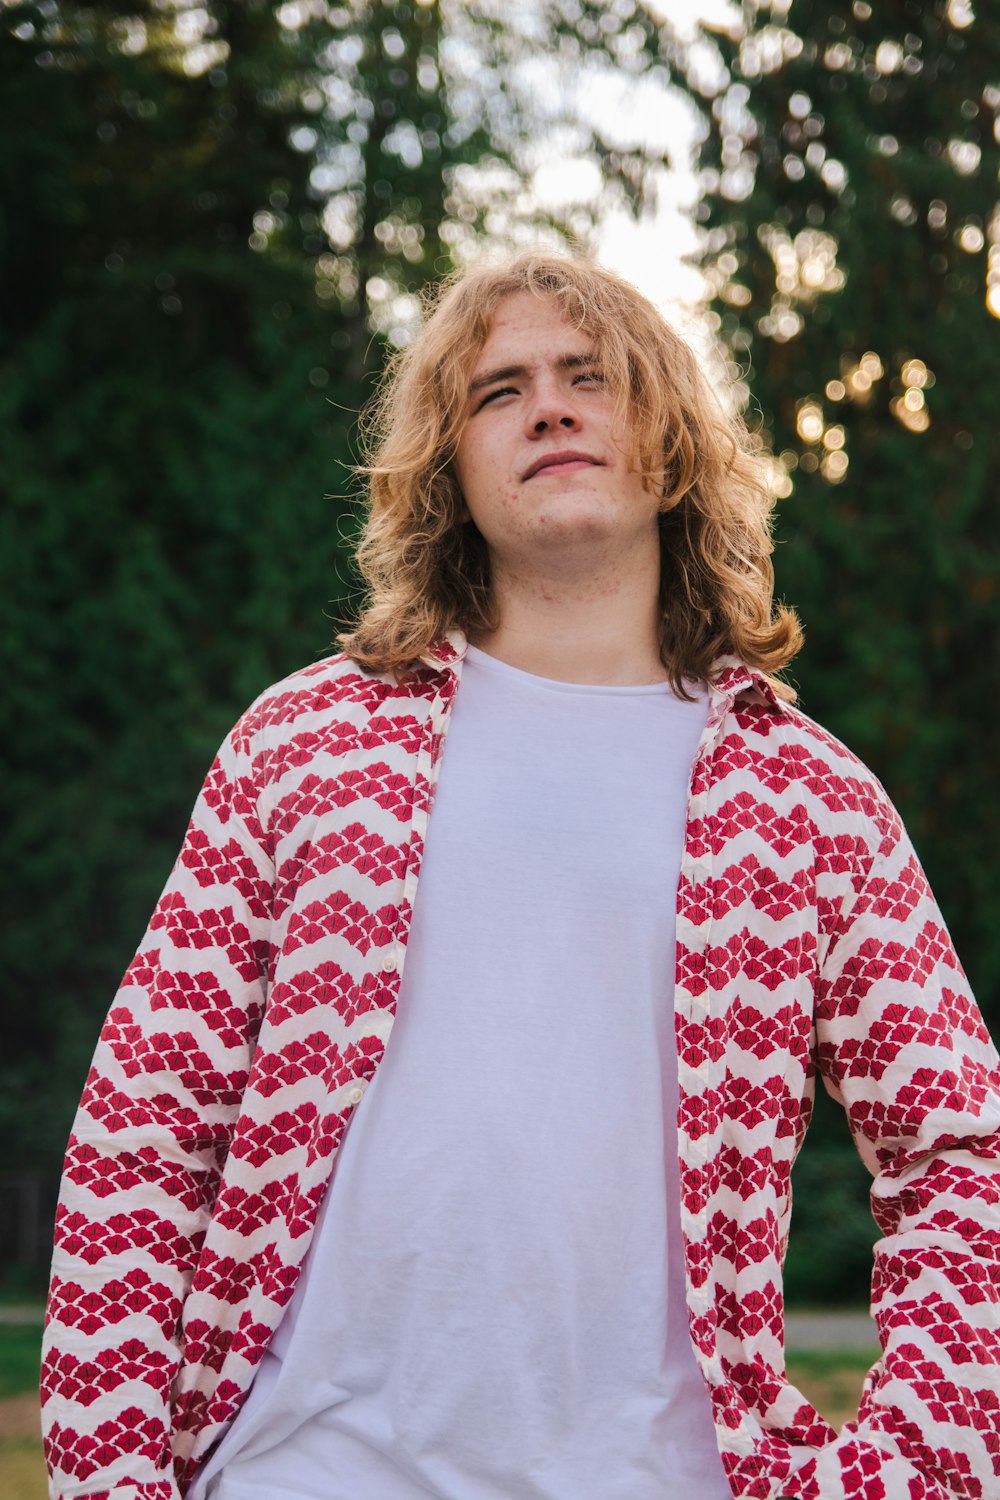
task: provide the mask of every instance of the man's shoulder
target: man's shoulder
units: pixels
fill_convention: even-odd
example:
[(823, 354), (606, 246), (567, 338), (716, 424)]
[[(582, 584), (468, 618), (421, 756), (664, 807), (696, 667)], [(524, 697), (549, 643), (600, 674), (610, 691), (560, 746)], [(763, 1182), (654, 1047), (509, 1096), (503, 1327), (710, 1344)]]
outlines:
[(418, 666), (399, 680), (392, 675), (374, 672), (359, 665), (343, 652), (312, 662), (270, 685), (255, 699), (239, 719), (232, 732), (233, 745), (252, 754), (268, 745), (299, 736), (325, 735), (341, 724), (357, 729), (378, 715), (406, 716), (412, 714), (414, 707), (434, 696), (437, 675), (432, 669)]
[(315, 702), (327, 701), (336, 702), (379, 684), (389, 684), (392, 679), (374, 674), (359, 666), (343, 651), (308, 663), (271, 684), (261, 692), (250, 706), (248, 713), (271, 710), (283, 705), (302, 701)]
[(898, 823), (898, 814), (878, 775), (844, 741), (796, 705), (785, 703), (780, 708), (755, 706), (736, 713), (738, 747), (729, 754), (749, 757), (748, 767), (764, 795), (804, 803), (820, 824), (844, 814), (851, 821), (871, 822), (880, 834)]
[(855, 775), (867, 780), (876, 781), (875, 774), (851, 747), (823, 724), (809, 716), (796, 704), (786, 704), (782, 715), (778, 717), (777, 730), (778, 742), (810, 759), (821, 760), (836, 768), (843, 774)]

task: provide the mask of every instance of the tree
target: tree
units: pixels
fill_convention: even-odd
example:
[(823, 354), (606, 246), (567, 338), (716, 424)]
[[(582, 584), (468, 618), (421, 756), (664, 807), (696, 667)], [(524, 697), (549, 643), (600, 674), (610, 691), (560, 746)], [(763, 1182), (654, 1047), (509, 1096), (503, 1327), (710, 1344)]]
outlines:
[[(661, 37), (679, 80), (703, 110), (701, 222), (712, 319), (762, 446), (776, 455), (778, 588), (804, 617), (807, 643), (795, 670), (805, 709), (842, 737), (882, 778), (907, 823), (990, 1024), (1000, 1028), (1000, 936), (993, 914), (1000, 823), (993, 783), (1000, 720), (993, 710), (1000, 657), (996, 608), (1000, 562), (995, 521), (1000, 435), (993, 410), (1000, 370), (1000, 222), (996, 186), (1000, 161), (1000, 20), (988, 6), (976, 15), (967, 0), (925, 5), (913, 0), (799, 0), (768, 5), (750, 2), (740, 27), (710, 34), (684, 56)], [(796, 1168), (796, 1206), (788, 1274), (788, 1294), (812, 1300), (863, 1294), (873, 1230), (866, 1209), (868, 1183), (827, 1100), (821, 1094), (808, 1148)]]
[[(235, 705), (283, 670), (290, 645), (314, 655), (324, 642), (318, 608), (337, 594), (336, 511), (323, 492), (343, 485), (336, 461), (349, 459), (343, 431), (321, 396), (338, 330), (315, 296), (311, 270), (320, 247), (307, 158), (294, 145), (307, 107), (287, 76), (309, 71), (301, 34), (286, 38), (268, 7), (232, 5), (188, 41), (162, 8), (10, 6), (0, 36), (0, 108), (3, 112), (1, 284), (8, 291), (0, 334), (0, 424), (4, 433), (3, 614), (11, 737), (4, 790), (8, 859), (8, 980), (13, 994), (0, 1109), (9, 1146), (23, 1162), (56, 1162), (93, 1035), (95, 1016), (166, 872), (195, 785)], [(257, 240), (264, 215), (274, 242)]]
[[(55, 1173), (98, 1026), (162, 884), (201, 776), (226, 728), (267, 684), (330, 649), (331, 621), (352, 608), (350, 473), (354, 422), (390, 339), (404, 337), (415, 293), (469, 252), (470, 235), (556, 232), (527, 191), (543, 137), (581, 154), (606, 150), (591, 128), (557, 103), (539, 107), (526, 64), (532, 50), (557, 53), (565, 69), (602, 52), (600, 28), (578, 30), (571, 0), (504, 21), (499, 5), (428, 1), (134, 0), (134, 4), (3, 1), (0, 14), (0, 431), (5, 460), (0, 615), (7, 652), (8, 768), (5, 782), (8, 1022), (0, 1068), (0, 1125), (9, 1158)], [(566, 225), (585, 230), (594, 209), (567, 205)], [(627, 180), (627, 151), (611, 165)]]
[(996, 602), (1000, 562), (994, 518), (1000, 438), (992, 406), (1000, 368), (1000, 225), (996, 185), (1000, 154), (1000, 20), (959, 0), (931, 5), (901, 0), (873, 7), (863, 0), (797, 0), (796, 5), (751, 6), (745, 30), (713, 37), (723, 66), (714, 77), (686, 80), (705, 106), (702, 218), (714, 318), (730, 360), (743, 371), (761, 441), (778, 455), (775, 478), (780, 500), (778, 587), (802, 610), (808, 641), (797, 670), (806, 708), (837, 732), (881, 774), (910, 828), (988, 1015), (1000, 1025), (1000, 937), (992, 913), (999, 812), (991, 785), (1000, 722), (990, 709), (1000, 659)]

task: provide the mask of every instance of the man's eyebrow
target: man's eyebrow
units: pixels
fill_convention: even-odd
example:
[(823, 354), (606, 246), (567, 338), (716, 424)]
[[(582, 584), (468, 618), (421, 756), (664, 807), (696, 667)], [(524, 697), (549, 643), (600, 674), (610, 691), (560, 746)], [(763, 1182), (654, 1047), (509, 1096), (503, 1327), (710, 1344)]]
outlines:
[[(529, 374), (529, 367), (524, 365), (511, 365), (500, 367), (475, 377), (470, 384), (470, 394), (487, 386), (503, 380), (522, 379)], [(563, 354), (555, 361), (558, 369), (574, 369), (590, 367), (599, 364), (599, 357), (594, 353)]]

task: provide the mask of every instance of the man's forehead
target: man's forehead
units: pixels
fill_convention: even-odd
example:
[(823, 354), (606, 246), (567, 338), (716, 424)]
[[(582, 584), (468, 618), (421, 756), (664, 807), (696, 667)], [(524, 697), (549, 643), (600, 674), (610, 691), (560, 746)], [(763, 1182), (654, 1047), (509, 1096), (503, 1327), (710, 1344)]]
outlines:
[(590, 346), (594, 343), (591, 335), (579, 327), (554, 298), (536, 296), (529, 293), (519, 293), (506, 298), (496, 307), (486, 335), (485, 344), (508, 338), (536, 335), (556, 336), (574, 345), (581, 344)]
[(579, 328), (553, 303), (533, 296), (507, 299), (497, 310), (481, 348), (472, 362), (470, 377), (476, 383), (490, 370), (500, 370), (515, 366), (529, 375), (546, 366), (567, 366), (595, 359), (597, 351), (595, 339), (590, 333)]

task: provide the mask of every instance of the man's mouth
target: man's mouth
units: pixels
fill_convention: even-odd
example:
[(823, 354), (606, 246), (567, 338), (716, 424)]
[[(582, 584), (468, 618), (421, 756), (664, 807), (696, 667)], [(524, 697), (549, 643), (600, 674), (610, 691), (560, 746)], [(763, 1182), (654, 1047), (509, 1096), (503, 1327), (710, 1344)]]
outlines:
[(525, 472), (523, 477), (525, 481), (540, 473), (553, 472), (565, 473), (574, 469), (600, 465), (600, 461), (586, 453), (574, 450), (564, 450), (545, 454), (537, 459)]

